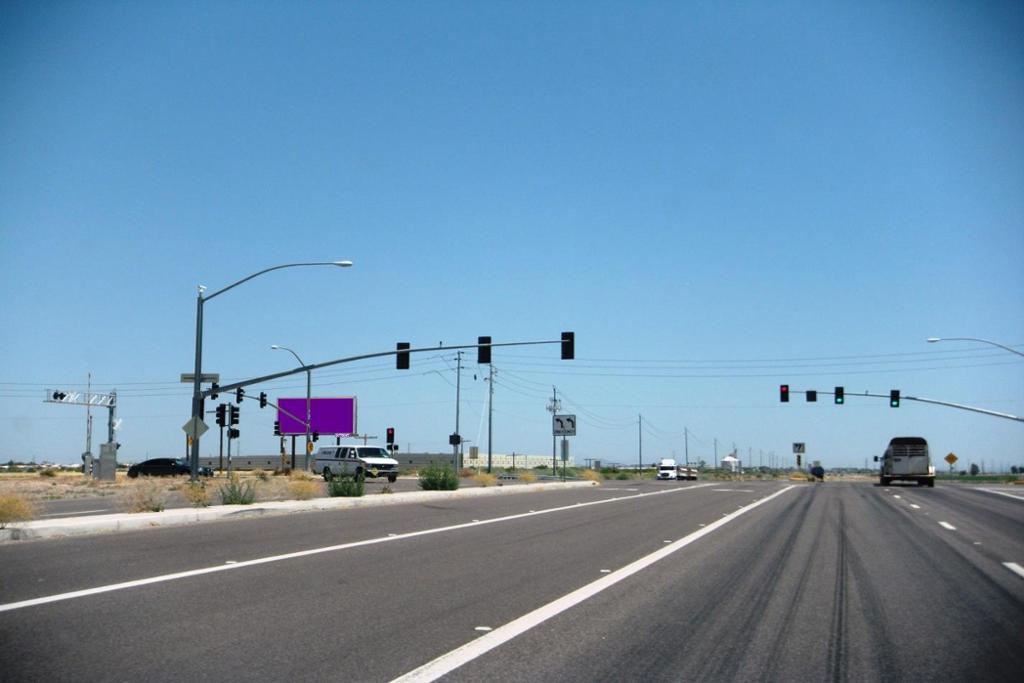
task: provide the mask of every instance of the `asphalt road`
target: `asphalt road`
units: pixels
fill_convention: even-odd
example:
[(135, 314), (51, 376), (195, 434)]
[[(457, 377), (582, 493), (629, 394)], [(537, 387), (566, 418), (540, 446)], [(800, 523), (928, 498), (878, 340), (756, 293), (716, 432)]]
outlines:
[(850, 484), (612, 482), (582, 490), (268, 517), (82, 538), (0, 545), (0, 667), (4, 680), (390, 680), (411, 673), (410, 680), (546, 680), (1017, 681), (1024, 670), (1024, 578), (1004, 563), (1024, 564), (1024, 493), (952, 486), (923, 489)]

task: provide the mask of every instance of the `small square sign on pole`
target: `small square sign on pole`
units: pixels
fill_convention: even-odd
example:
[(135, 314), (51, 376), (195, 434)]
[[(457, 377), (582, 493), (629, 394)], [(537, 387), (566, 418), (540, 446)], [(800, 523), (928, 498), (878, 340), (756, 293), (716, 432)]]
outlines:
[(799, 442), (793, 442), (793, 454), (805, 454), (805, 443)]

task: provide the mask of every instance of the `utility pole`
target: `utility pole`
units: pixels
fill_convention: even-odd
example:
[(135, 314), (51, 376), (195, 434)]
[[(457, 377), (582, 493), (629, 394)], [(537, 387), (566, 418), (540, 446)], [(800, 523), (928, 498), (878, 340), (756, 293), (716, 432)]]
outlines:
[(493, 365), (489, 365), (489, 388), (488, 411), (488, 461), (487, 472), (490, 473), (492, 468), (492, 428), (493, 406), (494, 382), (494, 375), (495, 371)]
[(457, 351), (457, 383), (456, 410), (455, 433), (457, 443), (453, 444), (453, 470), (458, 477), (459, 465), (459, 448), (461, 440), (459, 429), (460, 405), (461, 379), (461, 362), (463, 351)]
[[(560, 409), (560, 403), (557, 398), (557, 387), (553, 386), (553, 394), (551, 402), (547, 408), (552, 414), (552, 418)], [(552, 476), (554, 476), (557, 470), (556, 453), (556, 438), (554, 434), (554, 429), (552, 429)], [(552, 420), (552, 424), (554, 424), (554, 420)]]
[(684, 439), (685, 449), (686, 467), (689, 468), (690, 464), (688, 450), (688, 428), (684, 427)]
[(638, 414), (638, 444), (639, 442), (638, 461), (637, 474), (640, 475), (642, 468), (642, 414)]
[(718, 459), (717, 442), (717, 438), (715, 438), (714, 441), (714, 449), (715, 467), (716, 471), (718, 468)]

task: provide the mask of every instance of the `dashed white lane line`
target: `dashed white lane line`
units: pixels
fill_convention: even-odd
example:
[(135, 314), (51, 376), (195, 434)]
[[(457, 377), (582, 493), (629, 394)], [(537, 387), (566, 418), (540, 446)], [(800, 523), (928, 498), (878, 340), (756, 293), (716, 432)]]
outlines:
[[(0, 603), (0, 612), (14, 610), (120, 590), (130, 589), (148, 585), (248, 567), (290, 560), (326, 553), (464, 529), (570, 510), (578, 510), (582, 507), (608, 504), (614, 501), (604, 499), (576, 505), (571, 505), (483, 520), (370, 539), (236, 562), (231, 564), (223, 564), (79, 590), (8, 603)], [(624, 501), (676, 493), (713, 485), (709, 483), (682, 488), (666, 489), (648, 493), (643, 493), (618, 499)]]
[(1017, 563), (1013, 562), (1004, 562), (1003, 565), (1008, 569), (1016, 574), (1022, 578), (1024, 578), (1024, 567)]
[(920, 509), (920, 506), (916, 504), (910, 504), (910, 507), (914, 509)]
[(403, 682), (424, 683), (435, 680), (573, 607), (661, 560), (755, 508), (794, 488), (789, 486), (723, 518), (657, 551), (639, 559), (624, 567), (553, 601), (443, 655), (406, 674), (395, 679), (392, 683)]
[(939, 521), (939, 525), (948, 530), (954, 531), (957, 529), (953, 525), (949, 523), (944, 521)]

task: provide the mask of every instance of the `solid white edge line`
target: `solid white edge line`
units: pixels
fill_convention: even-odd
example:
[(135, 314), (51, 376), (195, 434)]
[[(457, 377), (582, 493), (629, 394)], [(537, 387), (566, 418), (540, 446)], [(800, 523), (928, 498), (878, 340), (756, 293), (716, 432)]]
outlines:
[(692, 486), (662, 490), (613, 499), (605, 499), (512, 515), (492, 519), (375, 538), (238, 562), (218, 565), (63, 593), (4, 604), (0, 604), (0, 612), (4, 612), (24, 608), (158, 583), (293, 559), (342, 550), (440, 533), (552, 513), (617, 502), (702, 488), (713, 484), (707, 483)]
[(392, 683), (425, 683), (433, 681), (559, 614), (573, 607), (707, 535), (744, 514), (796, 487), (788, 486), (783, 489), (730, 514), (679, 540), (631, 563), (620, 569), (534, 610), (463, 645), (393, 680)]
[(1013, 493), (1008, 492), (982, 488), (978, 488), (977, 490), (988, 493), (992, 494), (999, 495), (1018, 500), (1024, 500), (1024, 496), (1017, 495)]
[(1024, 568), (1019, 564), (1015, 562), (1005, 562), (1001, 564), (1006, 567), (1006, 568), (1015, 573), (1022, 578), (1024, 578)]
[(48, 517), (54, 517), (56, 516), (65, 517), (89, 514), (97, 512), (107, 512), (110, 510), (104, 509), (86, 510), (82, 511), (62, 513), (61, 512), (38, 515), (39, 518)]
[(938, 521), (939, 525), (948, 530), (951, 530), (955, 531), (956, 527), (949, 523), (944, 521)]

